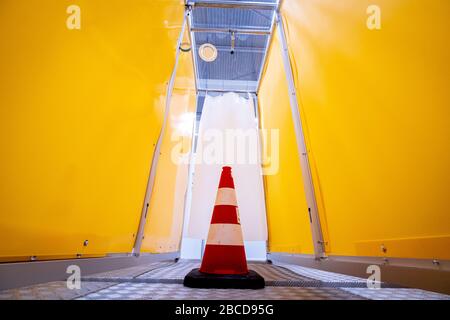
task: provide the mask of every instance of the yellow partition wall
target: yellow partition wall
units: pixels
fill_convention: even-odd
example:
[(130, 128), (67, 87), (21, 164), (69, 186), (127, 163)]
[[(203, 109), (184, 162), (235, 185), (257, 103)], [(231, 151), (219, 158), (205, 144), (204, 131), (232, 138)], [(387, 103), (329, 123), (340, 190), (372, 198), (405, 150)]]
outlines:
[[(190, 52), (181, 52), (174, 85), (174, 90), (171, 100), (171, 106), (166, 129), (163, 138), (156, 176), (145, 228), (141, 251), (153, 253), (175, 252), (179, 250), (181, 240), (184, 214), (185, 193), (187, 189), (188, 167), (188, 162), (191, 149), (191, 142), (192, 132), (196, 115), (196, 95), (192, 56)], [(189, 40), (186, 32), (185, 43)]]
[(34, 0), (2, 0), (0, 6), (0, 146), (2, 154), (0, 161), (0, 260), (30, 259), (31, 255), (43, 259), (80, 254), (84, 256), (131, 251), (138, 226), (153, 149), (161, 126), (167, 82), (173, 69), (177, 38), (181, 29), (183, 7), (178, 0), (169, 1), (79, 0), (75, 2), (81, 10), (81, 30), (69, 30), (65, 24), (69, 14), (65, 11), (74, 1)]
[[(294, 129), (289, 102), (287, 83), (283, 67), (280, 43), (276, 34), (267, 57), (268, 61), (258, 96), (261, 127), (267, 134), (267, 139), (263, 145), (264, 153), (272, 160), (266, 164), (272, 168), (266, 172), (271, 174), (265, 175), (265, 187), (266, 207), (269, 236), (269, 252), (283, 252), (309, 254), (313, 253), (313, 246), (308, 214), (308, 209), (304, 192), (301, 172), (300, 168)], [(272, 144), (273, 131), (278, 131), (279, 139), (279, 146)]]
[[(450, 65), (450, 46), (448, 40), (450, 1), (380, 0), (375, 2), (381, 10), (381, 30), (369, 30), (367, 9), (374, 1), (358, 0), (337, 1), (331, 0), (308, 1), (304, 0), (285, 0), (282, 10), (286, 26), (297, 87), (304, 118), (308, 125), (309, 140), (315, 164), (326, 216), (330, 254), (341, 255), (378, 256), (450, 259), (450, 201), (448, 195), (450, 180), (450, 96), (448, 88)], [(272, 219), (284, 220), (285, 207), (280, 204), (275, 207)], [(277, 184), (268, 179), (268, 189), (277, 188)], [(285, 84), (279, 84), (272, 91), (281, 89)], [(272, 76), (272, 86), (277, 84), (276, 78)], [(284, 72), (279, 66), (278, 73)]]

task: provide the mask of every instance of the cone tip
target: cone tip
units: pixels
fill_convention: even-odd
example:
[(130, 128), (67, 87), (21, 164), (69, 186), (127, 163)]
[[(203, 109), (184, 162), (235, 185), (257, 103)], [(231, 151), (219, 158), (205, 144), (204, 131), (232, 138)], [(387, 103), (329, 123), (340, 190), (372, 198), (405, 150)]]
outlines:
[(231, 171), (232, 167), (231, 169), (231, 166), (223, 166), (223, 171)]

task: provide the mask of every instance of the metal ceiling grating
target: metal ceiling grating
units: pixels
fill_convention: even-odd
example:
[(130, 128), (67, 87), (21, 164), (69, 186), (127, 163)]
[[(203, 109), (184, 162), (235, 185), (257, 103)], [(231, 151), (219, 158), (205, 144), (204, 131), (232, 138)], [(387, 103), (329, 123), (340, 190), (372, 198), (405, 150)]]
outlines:
[[(251, 50), (259, 52), (264, 52), (267, 42), (267, 36), (261, 35), (236, 34), (235, 47), (236, 45), (237, 50)], [(208, 42), (213, 44), (220, 49), (221, 48), (230, 53), (231, 47), (231, 38), (230, 34), (224, 33), (213, 33), (199, 32), (195, 34), (197, 47), (204, 43)]]
[[(278, 1), (272, 0), (239, 1), (227, 0), (218, 1), (213, 0), (201, 0), (197, 1), (188, 1), (191, 11), (190, 19), (191, 37), (194, 45), (193, 51), (196, 67), (197, 88), (201, 90), (222, 91), (237, 91), (256, 92), (268, 45)], [(218, 55), (216, 60), (212, 62), (205, 62), (198, 56), (198, 48), (205, 43), (212, 43), (218, 50)], [(235, 37), (234, 50), (232, 50), (232, 33)]]
[(236, 28), (255, 29), (270, 31), (272, 16), (271, 11), (267, 10), (246, 9), (234, 8), (207, 8), (202, 7), (194, 9), (193, 13), (193, 27), (225, 28), (232, 29)]

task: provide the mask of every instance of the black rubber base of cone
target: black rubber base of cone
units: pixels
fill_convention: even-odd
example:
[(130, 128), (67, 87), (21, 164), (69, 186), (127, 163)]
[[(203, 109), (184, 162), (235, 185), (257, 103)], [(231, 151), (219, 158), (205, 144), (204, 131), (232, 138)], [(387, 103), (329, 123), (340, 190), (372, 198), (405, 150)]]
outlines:
[(241, 289), (261, 289), (265, 287), (265, 281), (263, 277), (253, 270), (249, 270), (249, 273), (245, 275), (220, 275), (201, 273), (198, 268), (192, 270), (189, 274), (185, 276), (184, 281), (184, 286), (194, 288), (206, 288)]

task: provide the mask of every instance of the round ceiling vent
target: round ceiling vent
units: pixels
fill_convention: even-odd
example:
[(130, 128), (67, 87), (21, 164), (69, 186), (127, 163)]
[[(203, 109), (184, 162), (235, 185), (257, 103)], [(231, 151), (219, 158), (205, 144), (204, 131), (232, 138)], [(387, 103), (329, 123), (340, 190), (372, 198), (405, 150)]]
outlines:
[(212, 62), (216, 60), (218, 54), (217, 49), (215, 46), (209, 43), (204, 43), (206, 44), (201, 45), (198, 52), (201, 59), (207, 62)]

